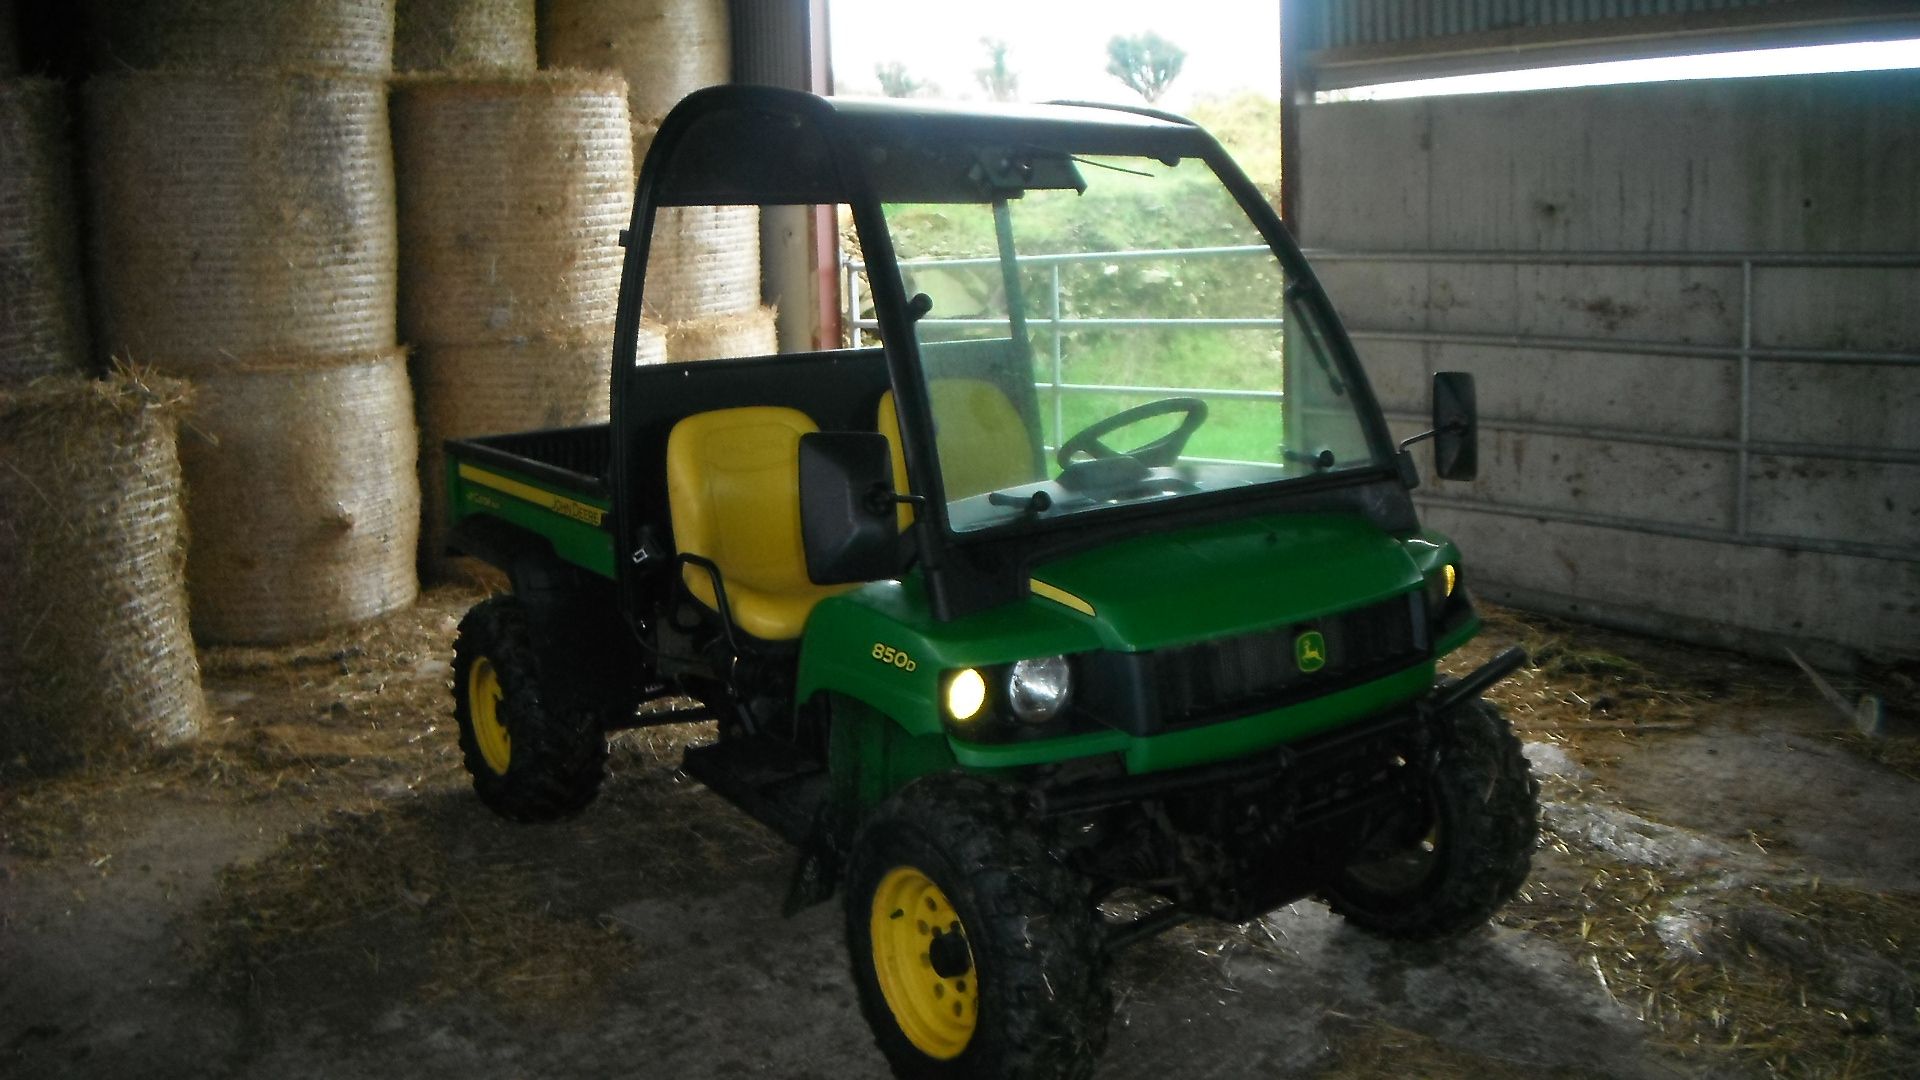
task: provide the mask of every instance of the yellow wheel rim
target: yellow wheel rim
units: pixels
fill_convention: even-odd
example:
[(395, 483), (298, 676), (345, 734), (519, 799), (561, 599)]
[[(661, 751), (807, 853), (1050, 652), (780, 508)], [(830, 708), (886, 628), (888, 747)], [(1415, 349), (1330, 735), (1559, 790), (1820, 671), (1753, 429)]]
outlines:
[(895, 1022), (913, 1045), (931, 1058), (946, 1060), (958, 1056), (969, 1043), (977, 1024), (978, 986), (967, 937), (952, 904), (941, 889), (917, 869), (900, 865), (887, 873), (874, 892), (870, 918), (871, 951), (877, 980)]
[(497, 775), (507, 774), (511, 756), (511, 742), (509, 733), (500, 717), (500, 703), (504, 695), (496, 669), (487, 657), (478, 657), (471, 666), (468, 677), (468, 711), (475, 738), (485, 763)]

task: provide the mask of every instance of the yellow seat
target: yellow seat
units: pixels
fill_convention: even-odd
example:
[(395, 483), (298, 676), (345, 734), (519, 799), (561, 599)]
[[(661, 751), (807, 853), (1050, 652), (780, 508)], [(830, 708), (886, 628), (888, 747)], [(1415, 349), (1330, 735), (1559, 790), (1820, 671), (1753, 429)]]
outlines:
[[(732, 618), (737, 627), (759, 639), (781, 641), (798, 639), (815, 602), (851, 587), (814, 585), (808, 577), (801, 534), (798, 485), (799, 436), (818, 430), (810, 418), (797, 410), (779, 407), (743, 407), (700, 413), (679, 421), (670, 432), (667, 449), (668, 499), (676, 548), (682, 553), (704, 557), (719, 566)], [(717, 611), (719, 606), (710, 573), (691, 564), (684, 569), (684, 581), (697, 599)]]
[[(931, 380), (929, 390), (946, 498), (959, 499), (1041, 479), (1034, 471), (1032, 434), (1005, 393), (993, 383), (970, 377)], [(875, 428), (889, 439), (896, 490), (904, 493), (910, 490), (893, 394), (888, 390), (880, 400)], [(911, 507), (902, 506), (901, 526), (911, 523)]]

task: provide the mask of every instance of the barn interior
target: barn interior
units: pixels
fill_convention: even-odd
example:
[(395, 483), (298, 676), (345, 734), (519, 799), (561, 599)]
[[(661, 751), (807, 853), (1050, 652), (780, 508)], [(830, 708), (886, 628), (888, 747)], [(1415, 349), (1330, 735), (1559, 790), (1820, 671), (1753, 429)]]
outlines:
[[(467, 611), (515, 583), (450, 543), (448, 440), (608, 423), (621, 278), (647, 152), (676, 102), (729, 82), (833, 94), (831, 0), (0, 0), (0, 880), (0, 1073), (24, 1077), (887, 1076), (852, 985), (839, 903), (782, 915), (797, 856), (785, 840), (682, 769), (683, 754), (718, 737), (711, 718), (611, 730), (597, 800), (580, 815), (539, 825), (503, 821), (475, 800), (454, 714), (455, 636)], [(1272, 121), (1237, 135), (1279, 164), (1255, 177), (1337, 308), (1396, 441), (1427, 430), (1433, 372), (1469, 371), (1478, 380), (1479, 474), (1442, 480), (1431, 441), (1413, 446), (1420, 523), (1453, 538), (1485, 626), (1439, 670), (1458, 678), (1519, 645), (1527, 661), (1485, 695), (1511, 722), (1539, 788), (1538, 842), (1526, 881), (1485, 928), (1440, 942), (1380, 941), (1306, 898), (1241, 924), (1194, 918), (1115, 953), (1105, 1054), (1071, 1074), (1107, 1077), (1899, 1077), (1920, 1061), (1920, 177), (1920, 3), (1853, 0), (1277, 0)], [(872, 345), (886, 333), (851, 222), (831, 206), (666, 206), (653, 221), (633, 362), (654, 366)], [(1885, 69), (1643, 81), (1486, 93), (1420, 91), (1424, 82), (1624, 62), (1877, 43), (1907, 50)], [(1050, 345), (1073, 342), (1055, 270)], [(964, 41), (996, 30), (945, 12)]]

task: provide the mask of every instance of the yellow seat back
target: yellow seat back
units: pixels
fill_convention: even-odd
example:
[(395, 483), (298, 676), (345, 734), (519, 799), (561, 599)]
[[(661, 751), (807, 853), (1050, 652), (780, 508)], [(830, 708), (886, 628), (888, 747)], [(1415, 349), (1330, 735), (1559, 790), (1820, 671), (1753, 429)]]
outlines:
[[(991, 382), (970, 377), (931, 380), (929, 388), (943, 481), (948, 499), (958, 499), (1041, 479), (1033, 470), (1033, 436), (1006, 394)], [(888, 390), (880, 400), (875, 428), (890, 440), (896, 490), (904, 493), (910, 490), (893, 394)], [(901, 526), (911, 523), (911, 508), (902, 506)]]
[[(807, 415), (791, 408), (763, 406), (716, 410), (681, 419), (670, 432), (667, 448), (668, 499), (675, 545), (679, 552), (704, 557), (719, 566), (733, 622), (747, 633), (764, 640), (789, 640), (799, 637), (816, 601), (851, 587), (814, 585), (808, 577), (800, 526), (798, 467), (799, 438), (818, 429)], [(683, 578), (694, 596), (716, 612), (719, 607), (711, 576), (703, 567), (687, 566)]]

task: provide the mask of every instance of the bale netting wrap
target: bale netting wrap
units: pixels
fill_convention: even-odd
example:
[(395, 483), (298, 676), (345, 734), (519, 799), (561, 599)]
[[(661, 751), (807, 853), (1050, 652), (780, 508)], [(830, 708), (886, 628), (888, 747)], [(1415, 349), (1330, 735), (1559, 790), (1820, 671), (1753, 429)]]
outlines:
[(761, 307), (748, 312), (716, 316), (674, 324), (667, 327), (667, 359), (676, 362), (775, 355), (778, 351), (775, 308)]
[(419, 508), (413, 404), (403, 353), (389, 351), (327, 358), (216, 365), (193, 371), (194, 405), (180, 444), (192, 523), (187, 572), (195, 636), (208, 644), (277, 644), (315, 637), (409, 606), (418, 592), (414, 564)]
[(22, 382), (42, 375), (79, 372), (89, 366), (78, 244), (78, 208), (73, 198), (63, 90), (58, 83), (37, 79), (0, 79), (0, 207), (0, 382)]
[(179, 741), (197, 734), (207, 714), (188, 622), (180, 467), (175, 439), (185, 386), (165, 380), (61, 376), (0, 390), (0, 578), (6, 581), (6, 601), (0, 604), (0, 762), (24, 757), (35, 770), (49, 768), (99, 752)]
[[(444, 440), (603, 423), (609, 415), (611, 327), (601, 332), (564, 338), (537, 338), (514, 343), (419, 347), (414, 358), (421, 432), (421, 470), (423, 501), (422, 549), (424, 565), (439, 575), (449, 570), (444, 557), (448, 516)], [(636, 363), (659, 363), (665, 360), (665, 335), (658, 327), (640, 327)]]
[(423, 77), (396, 81), (393, 101), (402, 251), (401, 322), (406, 338), (416, 343), (461, 344), (499, 343), (547, 335), (565, 336), (610, 324), (616, 306), (622, 255), (617, 238), (631, 215), (634, 174), (623, 85), (617, 76), (554, 72), (520, 78), (481, 80)]
[(141, 363), (199, 365), (216, 359), (279, 354), (336, 354), (391, 348), (396, 340), (396, 235), (393, 176), (384, 84), (374, 80), (325, 77), (155, 73), (98, 78), (86, 88), (97, 317), (103, 351)]
[(648, 317), (672, 324), (718, 315), (746, 313), (759, 306), (761, 290), (759, 208), (746, 206), (663, 207), (657, 213), (648, 255), (643, 306)]
[(726, 83), (730, 80), (731, 46), (727, 0), (541, 0), (540, 57), (545, 66), (620, 72), (629, 83), (629, 101), (635, 121), (656, 123), (685, 95), (703, 87)]
[(534, 0), (397, 0), (394, 46), (394, 69), (399, 72), (465, 72), (472, 73), (533, 71), (537, 66)]
[(297, 71), (383, 77), (391, 71), (395, 0), (89, 0), (88, 11), (96, 71), (163, 69)]

